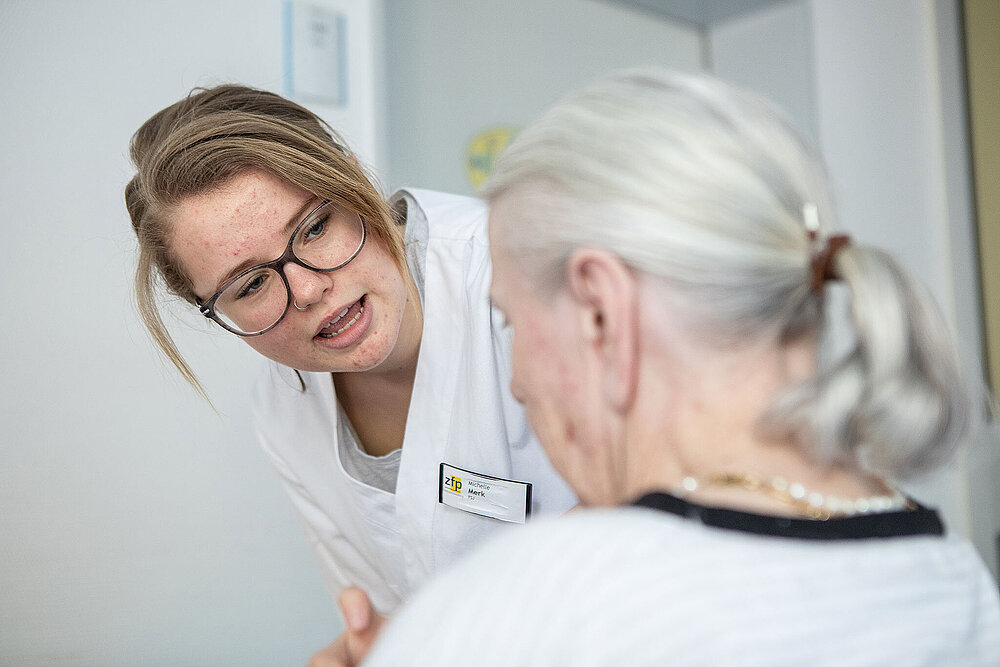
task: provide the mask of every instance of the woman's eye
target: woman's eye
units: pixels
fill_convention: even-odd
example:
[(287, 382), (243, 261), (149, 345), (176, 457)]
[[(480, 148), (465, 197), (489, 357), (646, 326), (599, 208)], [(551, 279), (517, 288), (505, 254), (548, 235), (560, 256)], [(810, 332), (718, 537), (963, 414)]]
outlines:
[(329, 219), (329, 215), (324, 215), (319, 219), (312, 223), (306, 226), (303, 232), (302, 238), (307, 241), (319, 237), (325, 232), (327, 223)]
[(254, 294), (262, 289), (267, 281), (267, 275), (263, 273), (254, 276), (245, 282), (238, 292), (235, 298), (240, 299)]

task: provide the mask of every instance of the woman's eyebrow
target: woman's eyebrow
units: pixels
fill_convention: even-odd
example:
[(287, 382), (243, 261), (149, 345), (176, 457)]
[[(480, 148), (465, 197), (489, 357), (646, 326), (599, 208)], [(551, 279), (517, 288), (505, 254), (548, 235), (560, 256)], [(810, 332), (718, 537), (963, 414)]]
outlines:
[[(303, 205), (298, 209), (292, 215), (283, 227), (281, 233), (283, 235), (288, 233), (304, 220), (305, 216), (314, 210), (321, 198), (314, 195), (305, 201)], [(222, 289), (222, 286), (241, 273), (250, 268), (267, 262), (262, 262), (256, 257), (251, 257), (244, 260), (232, 268), (218, 280), (215, 289), (215, 293)]]

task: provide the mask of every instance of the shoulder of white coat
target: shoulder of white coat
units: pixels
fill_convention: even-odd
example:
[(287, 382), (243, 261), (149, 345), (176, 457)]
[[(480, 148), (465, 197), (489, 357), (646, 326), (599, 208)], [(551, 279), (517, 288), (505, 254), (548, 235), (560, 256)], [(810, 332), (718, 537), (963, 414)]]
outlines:
[(290, 406), (317, 392), (317, 375), (327, 379), (330, 375), (326, 373), (318, 374), (299, 371), (267, 359), (258, 372), (252, 391), (253, 415), (257, 432), (278, 422), (283, 415), (287, 416)]
[(394, 193), (390, 198), (390, 204), (394, 205), (401, 200), (405, 200), (408, 206), (418, 206), (423, 213), (428, 222), (430, 236), (434, 238), (449, 239), (476, 239), (486, 243), (486, 226), (488, 218), (488, 206), (483, 200), (472, 197), (416, 188), (404, 188)]

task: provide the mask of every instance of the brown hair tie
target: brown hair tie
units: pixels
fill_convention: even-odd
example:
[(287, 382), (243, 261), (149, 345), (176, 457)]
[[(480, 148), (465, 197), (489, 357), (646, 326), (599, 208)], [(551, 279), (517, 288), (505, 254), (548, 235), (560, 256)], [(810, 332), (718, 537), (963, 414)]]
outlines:
[[(829, 280), (835, 280), (840, 278), (833, 269), (833, 260), (837, 253), (850, 242), (850, 237), (846, 235), (835, 235), (827, 238), (825, 247), (820, 251), (814, 254), (811, 261), (811, 287), (814, 292), (821, 293), (825, 282)], [(815, 231), (809, 231), (809, 237), (811, 241), (815, 241), (817, 235)]]

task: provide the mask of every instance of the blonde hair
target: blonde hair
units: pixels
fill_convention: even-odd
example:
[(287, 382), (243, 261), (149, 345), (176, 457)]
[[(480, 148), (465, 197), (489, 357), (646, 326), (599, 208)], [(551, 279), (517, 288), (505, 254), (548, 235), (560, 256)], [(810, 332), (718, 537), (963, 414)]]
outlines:
[(401, 230), (380, 191), (336, 132), (311, 111), (268, 91), (231, 84), (193, 91), (187, 97), (153, 115), (133, 135), (129, 151), (137, 173), (125, 187), (125, 202), (140, 246), (135, 278), (135, 298), (141, 318), (160, 350), (200, 393), (206, 394), (193, 371), (183, 359), (163, 321), (156, 296), (160, 287), (192, 304), (197, 304), (191, 284), (170, 252), (170, 215), (173, 207), (186, 197), (209, 191), (248, 169), (264, 170), (319, 197), (335, 201), (362, 216), (371, 234), (386, 246), (401, 271), (406, 267)]
[[(854, 242), (837, 253), (832, 266), (850, 294), (851, 314), (839, 323), (811, 285), (811, 259), (837, 225), (822, 161), (798, 136), (781, 114), (760, 96), (707, 77), (641, 69), (611, 75), (569, 96), (524, 130), (499, 159), (482, 193), (491, 200), (516, 190), (520, 208), (506, 222), (501, 241), (542, 290), (561, 287), (567, 259), (577, 247), (598, 247), (612, 251), (636, 269), (657, 277), (681, 296), (700, 322), (726, 344), (773, 334), (787, 341), (806, 334), (826, 341), (830, 330), (850, 329), (855, 341), (850, 353), (827, 362), (821, 351), (819, 373), (804, 384), (790, 388), (763, 418), (761, 426), (771, 433), (797, 441), (817, 462), (845, 464), (892, 478), (906, 478), (926, 471), (949, 457), (969, 428), (971, 409), (953, 341), (932, 299), (889, 255)], [(810, 241), (804, 213), (819, 223), (817, 244)]]

